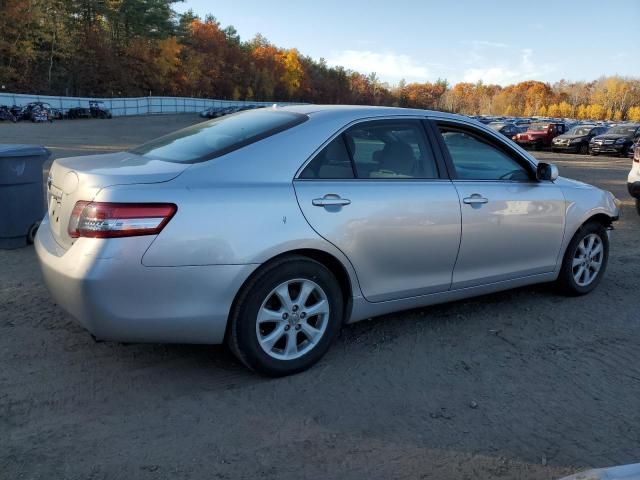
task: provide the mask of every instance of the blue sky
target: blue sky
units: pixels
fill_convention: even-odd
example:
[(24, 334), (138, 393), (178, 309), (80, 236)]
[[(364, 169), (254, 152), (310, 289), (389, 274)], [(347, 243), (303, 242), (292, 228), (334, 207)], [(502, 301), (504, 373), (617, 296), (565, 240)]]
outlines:
[(440, 77), (455, 83), (462, 81), (508, 84), (530, 79), (553, 82), (562, 78), (573, 80), (592, 80), (604, 75), (640, 76), (640, 0), (568, 0), (552, 1), (530, 0), (495, 1), (451, 0), (440, 1), (408, 0), (280, 0), (188, 0), (175, 6), (180, 13), (190, 8), (201, 16), (211, 12), (223, 26), (233, 25), (245, 41), (259, 32), (279, 47), (296, 48), (303, 54), (365, 73), (376, 72), (382, 80), (394, 84), (403, 78), (409, 81), (433, 81)]

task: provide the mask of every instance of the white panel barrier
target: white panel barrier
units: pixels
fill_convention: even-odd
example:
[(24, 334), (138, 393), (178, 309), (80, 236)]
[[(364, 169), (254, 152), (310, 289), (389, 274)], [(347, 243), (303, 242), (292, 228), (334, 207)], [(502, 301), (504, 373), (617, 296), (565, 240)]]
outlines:
[[(49, 103), (52, 107), (66, 111), (71, 108), (80, 107), (89, 108), (89, 101), (95, 100), (104, 102), (105, 106), (110, 109), (113, 116), (200, 112), (211, 107), (223, 107), (253, 105), (273, 105), (273, 102), (239, 101), (209, 99), (182, 97), (164, 97), (160, 96), (121, 98), (77, 97), (54, 96), (21, 94), (16, 94), (0, 92), (0, 105), (10, 106), (15, 105), (21, 106), (33, 102), (42, 102)], [(287, 102), (276, 102), (280, 105), (290, 105), (295, 103)]]

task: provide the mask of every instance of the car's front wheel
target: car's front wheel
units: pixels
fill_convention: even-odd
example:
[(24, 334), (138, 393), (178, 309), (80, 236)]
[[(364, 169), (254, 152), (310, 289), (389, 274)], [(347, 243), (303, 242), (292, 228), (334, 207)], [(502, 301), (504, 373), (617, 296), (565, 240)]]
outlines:
[(609, 246), (607, 231), (602, 224), (595, 222), (589, 222), (581, 227), (579, 231), (575, 234), (565, 253), (559, 277), (557, 282), (562, 291), (570, 295), (583, 295), (589, 293), (597, 286), (605, 272), (608, 260)]
[(250, 369), (269, 376), (282, 376), (300, 372), (312, 366), (326, 353), (341, 327), (343, 314), (343, 302), (342, 293), (335, 277), (325, 266), (309, 258), (298, 256), (287, 256), (266, 265), (250, 280), (240, 293), (230, 320), (228, 343), (235, 355)]

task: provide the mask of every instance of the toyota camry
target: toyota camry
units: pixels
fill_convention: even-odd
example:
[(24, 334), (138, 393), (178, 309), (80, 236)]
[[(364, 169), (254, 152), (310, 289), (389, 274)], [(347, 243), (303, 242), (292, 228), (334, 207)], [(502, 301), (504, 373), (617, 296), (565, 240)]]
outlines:
[(323, 356), (344, 324), (400, 310), (415, 308), (542, 282), (554, 282), (563, 293), (582, 296), (595, 288), (605, 273), (609, 250), (609, 230), (618, 216), (618, 202), (610, 192), (558, 176), (555, 165), (536, 161), (530, 154), (500, 134), (470, 118), (431, 111), (378, 107), (301, 105), (247, 111), (200, 123), (124, 152), (60, 159), (53, 162), (48, 182), (48, 210), (35, 240), (45, 282), (56, 302), (98, 339), (132, 342), (227, 343), (241, 361), (255, 371), (276, 377), (308, 369)]

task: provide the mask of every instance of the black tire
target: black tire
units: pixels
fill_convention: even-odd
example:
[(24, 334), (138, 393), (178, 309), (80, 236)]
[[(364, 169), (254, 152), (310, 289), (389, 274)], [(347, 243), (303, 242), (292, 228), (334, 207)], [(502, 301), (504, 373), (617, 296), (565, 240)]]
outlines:
[[(581, 227), (576, 233), (572, 239), (564, 255), (560, 273), (556, 283), (561, 292), (567, 295), (574, 296), (584, 295), (590, 292), (597, 287), (605, 273), (607, 267), (609, 251), (609, 242), (606, 229), (601, 223), (595, 222), (588, 222)], [(577, 283), (574, 277), (573, 266), (574, 257), (581, 241), (587, 236), (592, 234), (595, 234), (600, 237), (603, 249), (600, 269), (593, 280), (587, 285), (582, 286)]]
[(27, 243), (29, 244), (33, 244), (35, 240), (35, 237), (37, 233), (37, 231), (40, 225), (40, 221), (37, 221), (30, 227), (27, 233)]
[[(230, 323), (227, 338), (227, 342), (231, 350), (241, 362), (254, 371), (267, 376), (278, 377), (299, 373), (309, 368), (322, 358), (339, 332), (343, 321), (343, 296), (336, 277), (322, 264), (306, 257), (295, 255), (283, 257), (266, 265), (244, 286), (237, 299), (229, 319)], [(256, 330), (256, 324), (259, 311), (274, 289), (283, 283), (296, 279), (305, 279), (316, 283), (325, 293), (329, 307), (329, 313), (324, 333), (311, 349), (300, 357), (288, 360), (277, 359), (267, 353), (260, 344)]]
[(589, 152), (589, 148), (587, 143), (580, 145), (577, 153), (584, 155), (588, 154)]

